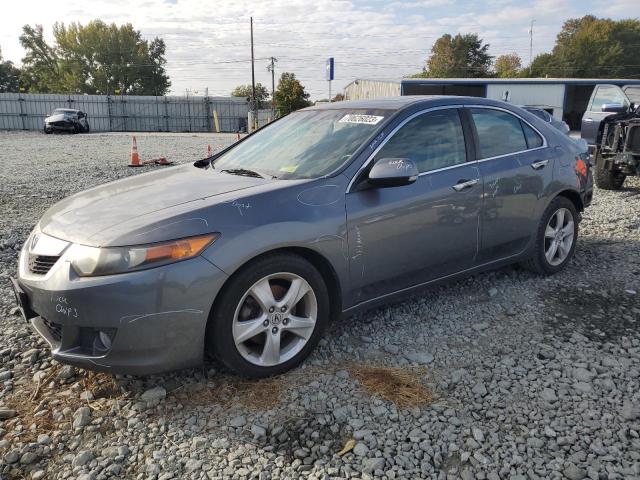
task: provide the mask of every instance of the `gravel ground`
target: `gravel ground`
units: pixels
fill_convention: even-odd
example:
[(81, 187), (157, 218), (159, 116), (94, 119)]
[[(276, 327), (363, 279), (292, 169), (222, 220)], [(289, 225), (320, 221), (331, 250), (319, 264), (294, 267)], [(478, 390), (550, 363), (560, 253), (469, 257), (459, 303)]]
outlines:
[[(499, 479), (513, 478), (640, 479), (640, 191), (640, 182), (635, 178), (620, 192), (596, 191), (594, 202), (585, 214), (575, 258), (563, 273), (542, 279), (517, 268), (507, 268), (434, 289), (412, 299), (333, 324), (320, 346), (300, 369), (277, 378), (253, 383), (228, 376), (211, 362), (202, 368), (146, 378), (113, 377), (65, 367), (50, 361), (46, 346), (14, 315), (14, 302), (6, 280), (14, 273), (18, 251), (33, 225), (49, 205), (69, 194), (103, 182), (140, 172), (125, 166), (131, 141), (126, 134), (54, 135), (0, 132), (1, 183), (0, 252), (0, 311), (4, 325), (0, 333), (0, 453), (2, 478), (159, 478), (380, 478)], [(173, 160), (191, 161), (205, 155), (208, 142), (216, 148), (233, 140), (233, 135), (148, 134), (137, 138), (142, 158), (164, 154)], [(409, 406), (401, 407), (365, 388), (361, 365), (395, 367), (418, 379), (430, 392), (417, 390)]]

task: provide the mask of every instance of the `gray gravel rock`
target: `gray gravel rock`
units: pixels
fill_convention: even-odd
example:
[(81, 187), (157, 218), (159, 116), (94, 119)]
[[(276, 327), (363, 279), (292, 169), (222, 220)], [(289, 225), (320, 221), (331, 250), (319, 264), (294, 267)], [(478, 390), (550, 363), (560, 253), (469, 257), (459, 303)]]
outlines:
[(434, 359), (433, 355), (427, 352), (412, 351), (414, 352), (408, 352), (404, 355), (407, 360), (411, 362), (424, 365), (432, 363)]
[(385, 465), (385, 459), (381, 457), (377, 457), (375, 458), (371, 458), (364, 460), (363, 465), (363, 470), (362, 468), (363, 473), (371, 474), (378, 470), (383, 470)]
[(93, 452), (86, 450), (81, 451), (73, 458), (72, 465), (75, 468), (84, 466), (90, 462), (94, 457)]
[(89, 407), (80, 407), (74, 412), (73, 417), (73, 428), (81, 428), (87, 425), (91, 422), (91, 411)]
[(243, 427), (247, 422), (245, 416), (241, 415), (240, 415), (233, 418), (229, 421), (229, 425), (233, 427)]
[(153, 406), (158, 404), (165, 399), (167, 394), (166, 389), (160, 386), (159, 386), (146, 390), (140, 397), (140, 399), (145, 402), (149, 406)]

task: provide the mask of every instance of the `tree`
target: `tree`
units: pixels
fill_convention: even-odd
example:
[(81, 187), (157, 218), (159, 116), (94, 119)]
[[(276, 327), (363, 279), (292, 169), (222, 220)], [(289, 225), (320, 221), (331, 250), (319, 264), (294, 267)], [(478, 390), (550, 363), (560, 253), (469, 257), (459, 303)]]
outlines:
[(118, 26), (114, 23), (108, 25), (100, 20), (89, 22), (85, 27), (79, 23), (72, 23), (67, 26), (62, 23), (56, 23), (53, 30), (55, 43), (50, 46), (44, 38), (42, 26), (24, 25), (20, 41), (27, 52), (23, 60), (23, 79), (30, 91), (43, 92), (102, 94), (165, 95), (171, 85), (165, 70), (166, 61), (164, 57), (166, 49), (164, 41), (158, 38), (149, 41), (142, 39), (141, 33), (130, 24)]
[(282, 116), (291, 112), (310, 105), (308, 98), (311, 96), (305, 90), (303, 86), (293, 73), (285, 72), (281, 76), (275, 93), (275, 97), (277, 108)]
[(640, 20), (634, 19), (613, 20), (586, 15), (587, 16), (567, 20), (556, 38), (555, 46), (550, 54), (539, 55), (531, 64), (532, 76), (594, 78), (632, 78), (640, 75), (640, 64), (638, 60), (637, 47), (640, 43)]
[(19, 82), (20, 70), (16, 67), (15, 67), (11, 61), (3, 61), (2, 53), (0, 49), (0, 93), (5, 92), (19, 92)]
[(558, 68), (557, 61), (553, 54), (549, 53), (544, 53), (536, 56), (533, 60), (529, 68), (523, 70), (523, 74), (534, 78), (538, 77), (559, 76), (563, 76), (558, 73)]
[[(256, 83), (256, 98), (257, 108), (260, 109), (267, 108), (268, 106), (269, 93), (267, 87), (266, 87), (260, 83)], [(239, 97), (251, 99), (252, 95), (252, 87), (251, 83), (246, 85), (242, 85), (235, 87), (231, 94), (231, 95), (235, 97)]]
[(342, 93), (338, 93), (333, 97), (332, 102), (337, 102), (342, 101), (345, 99), (343, 94)]
[(488, 54), (489, 44), (484, 44), (477, 34), (457, 34), (454, 38), (449, 34), (443, 34), (434, 44), (431, 50), (431, 55), (427, 62), (426, 68), (420, 76), (439, 78), (448, 77), (469, 77), (476, 78), (489, 76), (492, 57)]
[(496, 76), (500, 78), (513, 78), (518, 76), (520, 72), (521, 68), (521, 60), (519, 56), (515, 53), (511, 53), (509, 54), (505, 54), (497, 57), (494, 64), (494, 68)]

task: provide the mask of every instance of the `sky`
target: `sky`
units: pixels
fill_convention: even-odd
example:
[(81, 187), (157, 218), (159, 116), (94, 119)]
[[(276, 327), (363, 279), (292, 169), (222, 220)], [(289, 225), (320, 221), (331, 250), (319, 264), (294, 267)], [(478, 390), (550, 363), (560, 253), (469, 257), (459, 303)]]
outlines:
[(324, 80), (325, 62), (328, 57), (335, 57), (335, 79), (332, 83), (332, 95), (356, 78), (397, 79), (421, 70), (436, 39), (444, 33), (476, 33), (487, 43), (493, 56), (514, 52), (520, 55), (524, 65), (529, 63), (529, 28), (533, 19), (533, 55), (551, 50), (564, 20), (589, 14), (616, 19), (638, 16), (638, 0), (399, 0), (395, 1), (361, 0), (255, 0), (251, 1), (237, 0), (62, 0), (24, 0), (18, 4), (2, 0), (0, 23), (0, 48), (4, 58), (19, 64), (24, 54), (18, 40), (23, 24), (43, 24), (47, 38), (52, 38), (52, 27), (55, 22), (86, 22), (96, 19), (119, 24), (130, 22), (148, 39), (163, 37), (167, 46), (167, 70), (172, 83), (171, 94), (183, 95), (188, 88), (191, 94), (203, 95), (207, 87), (210, 96), (227, 96), (236, 85), (251, 83), (249, 18), (254, 17), (255, 69), (256, 81), (271, 87), (271, 75), (266, 68), (272, 56), (276, 58), (276, 80), (283, 71), (294, 72), (314, 99), (328, 98), (328, 82)]

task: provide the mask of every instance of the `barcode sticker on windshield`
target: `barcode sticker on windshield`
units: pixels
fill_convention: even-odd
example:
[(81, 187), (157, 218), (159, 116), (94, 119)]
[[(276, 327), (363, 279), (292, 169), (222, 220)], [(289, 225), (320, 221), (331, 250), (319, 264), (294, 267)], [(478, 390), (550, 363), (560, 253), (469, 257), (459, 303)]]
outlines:
[(384, 117), (382, 116), (367, 115), (359, 114), (348, 114), (338, 121), (341, 123), (346, 123), (367, 124), (374, 125), (380, 122)]

